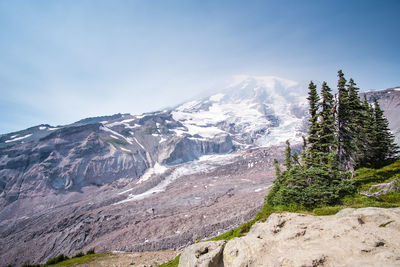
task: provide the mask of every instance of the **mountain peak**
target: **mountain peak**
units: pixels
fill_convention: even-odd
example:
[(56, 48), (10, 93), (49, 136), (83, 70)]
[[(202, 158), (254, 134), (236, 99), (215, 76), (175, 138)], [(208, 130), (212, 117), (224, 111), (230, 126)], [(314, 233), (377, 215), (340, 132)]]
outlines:
[(262, 76), (240, 75), (236, 75), (234, 76), (233, 77), (233, 82), (226, 88), (230, 88), (239, 86), (246, 87), (251, 84), (251, 85), (255, 85), (257, 87), (261, 86), (264, 87), (270, 88), (274, 88), (278, 86), (281, 87), (285, 87), (285, 88), (297, 86), (299, 85), (299, 83), (294, 81), (282, 78), (275, 76)]

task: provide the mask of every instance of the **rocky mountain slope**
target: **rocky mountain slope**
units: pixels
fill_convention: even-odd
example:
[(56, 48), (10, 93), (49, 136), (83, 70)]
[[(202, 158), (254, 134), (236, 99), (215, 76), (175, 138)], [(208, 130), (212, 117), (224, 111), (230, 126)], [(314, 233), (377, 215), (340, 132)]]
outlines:
[[(69, 125), (53, 127), (48, 125), (41, 125), (21, 131), (0, 136), (0, 262), (20, 264), (25, 258), (38, 263), (62, 253), (69, 255), (93, 247), (100, 251), (120, 250), (131, 251), (177, 248), (191, 243), (200, 238), (209, 237), (251, 218), (263, 202), (263, 198), (273, 179), (273, 158), (280, 158), (283, 142), (289, 138), (293, 143), (299, 142), (306, 131), (307, 109), (305, 85), (274, 77), (242, 77), (244, 78), (218, 93), (204, 99), (188, 102), (171, 109), (136, 116), (125, 114), (85, 119)], [(394, 110), (399, 106), (391, 105)]]
[(318, 217), (309, 215), (292, 213), (272, 214), (265, 223), (256, 223), (246, 236), (227, 241), (214, 241), (197, 243), (185, 249), (180, 258), (179, 267), (198, 266), (233, 266), (237, 267), (252, 266), (400, 266), (400, 208), (389, 209), (365, 208), (362, 209), (344, 209), (335, 215)]
[(395, 87), (397, 88), (392, 88), (384, 90), (374, 91), (370, 91), (365, 93), (368, 100), (372, 102), (375, 97), (378, 100), (381, 106), (384, 111), (385, 115), (389, 121), (389, 126), (391, 130), (395, 136), (396, 143), (400, 145), (400, 115), (399, 117), (400, 111), (400, 87)]

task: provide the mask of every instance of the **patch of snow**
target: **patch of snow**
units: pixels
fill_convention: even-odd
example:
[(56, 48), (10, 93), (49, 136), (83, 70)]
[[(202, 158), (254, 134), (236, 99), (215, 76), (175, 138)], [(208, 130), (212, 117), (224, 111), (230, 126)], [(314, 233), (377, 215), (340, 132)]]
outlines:
[(112, 130), (109, 128), (105, 126), (100, 126), (100, 130), (107, 131), (105, 132), (110, 132), (112, 135), (120, 137), (124, 140), (130, 144), (133, 144), (130, 140), (117, 132)]
[(135, 120), (135, 118), (131, 118), (133, 119), (127, 119), (120, 122), (122, 123), (128, 123)]
[(27, 134), (27, 135), (20, 137), (15, 138), (8, 140), (5, 141), (5, 143), (8, 143), (17, 141), (22, 140), (31, 136), (33, 135), (31, 134)]
[(144, 150), (146, 151), (144, 147), (136, 138), (137, 137), (133, 137), (133, 138), (138, 145)]
[(60, 128), (55, 127), (53, 128), (48, 128), (49, 131), (53, 131), (58, 129)]
[(132, 153), (132, 151), (124, 148), (122, 147), (120, 147), (121, 150), (127, 152)]
[(117, 140), (121, 139), (117, 136), (111, 134), (110, 136), (115, 139), (119, 139)]
[(9, 138), (13, 139), (19, 135), (17, 134), (18, 135), (14, 135)]
[[(140, 200), (148, 197), (156, 193), (164, 192), (168, 186), (177, 179), (183, 176), (199, 173), (209, 172), (220, 166), (229, 162), (238, 155), (226, 154), (224, 155), (209, 155), (200, 157), (197, 161), (189, 163), (183, 164), (175, 169), (172, 173), (167, 176), (158, 184), (154, 187), (142, 193), (137, 195), (129, 194), (128, 198), (119, 202), (113, 204), (115, 205), (131, 201)], [(131, 189), (122, 192), (118, 194), (122, 194), (131, 191)], [(146, 176), (146, 180), (151, 177)], [(139, 179), (142, 180), (144, 175)], [(166, 168), (166, 167), (159, 165), (162, 167)]]
[(221, 93), (217, 93), (219, 94), (214, 95), (209, 98), (209, 100), (216, 102), (220, 101), (225, 95)]
[(44, 126), (40, 126), (39, 129), (40, 130), (44, 130), (48, 128)]
[(157, 162), (153, 167), (146, 170), (146, 171), (140, 178), (137, 182), (136, 184), (139, 184), (143, 182), (148, 180), (151, 176), (155, 174), (157, 175), (162, 174), (169, 169), (165, 166), (161, 165)]
[(263, 188), (257, 188), (259, 189), (255, 189), (254, 192), (259, 192), (263, 190)]
[(197, 101), (191, 101), (189, 102), (188, 102), (178, 107), (177, 110), (182, 111), (186, 109), (190, 109), (194, 107), (201, 102)]
[(393, 89), (396, 91), (400, 91), (400, 87), (396, 88)]
[(195, 135), (197, 134), (203, 137), (208, 138), (212, 138), (217, 135), (220, 134), (226, 133), (226, 132), (214, 126), (202, 127), (190, 124), (186, 124), (186, 126), (190, 135)]

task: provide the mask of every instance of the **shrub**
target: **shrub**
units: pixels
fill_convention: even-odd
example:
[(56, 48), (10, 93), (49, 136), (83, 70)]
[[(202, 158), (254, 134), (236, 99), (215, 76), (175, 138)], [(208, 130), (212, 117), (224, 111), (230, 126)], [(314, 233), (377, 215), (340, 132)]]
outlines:
[(95, 248), (92, 248), (90, 249), (86, 252), (86, 255), (95, 254)]
[(68, 257), (63, 254), (61, 254), (56, 257), (50, 259), (44, 264), (46, 265), (50, 265), (58, 263), (63, 261), (69, 259)]
[(81, 257), (85, 255), (83, 252), (78, 252), (77, 254), (72, 257), (72, 258), (76, 258)]
[(28, 262), (26, 262), (22, 264), (21, 267), (40, 267), (40, 265), (38, 264), (31, 264)]

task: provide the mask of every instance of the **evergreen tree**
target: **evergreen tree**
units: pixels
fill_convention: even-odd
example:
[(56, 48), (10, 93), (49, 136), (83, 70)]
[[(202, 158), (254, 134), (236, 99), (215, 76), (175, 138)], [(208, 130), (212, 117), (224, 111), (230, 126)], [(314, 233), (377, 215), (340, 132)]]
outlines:
[(288, 171), (292, 166), (292, 162), (291, 149), (289, 140), (287, 140), (286, 143), (287, 146), (285, 152), (285, 161), (284, 165)]
[(373, 157), (375, 161), (375, 165), (379, 165), (384, 163), (384, 161), (395, 156), (398, 151), (398, 147), (394, 144), (394, 137), (390, 131), (388, 122), (383, 113), (377, 100), (378, 99), (374, 99), (374, 119), (375, 121), (373, 135)]
[(321, 93), (322, 99), (320, 116), (319, 131), (319, 136), (318, 145), (320, 152), (327, 153), (332, 152), (336, 150), (335, 124), (334, 107), (334, 101), (333, 96), (330, 89), (327, 85), (325, 81), (322, 85)]
[(338, 145), (338, 149), (339, 163), (342, 168), (345, 168), (349, 166), (349, 156), (348, 154), (350, 150), (352, 138), (351, 137), (350, 131), (348, 127), (348, 122), (350, 117), (349, 110), (349, 96), (348, 91), (346, 88), (346, 80), (342, 71), (340, 69), (338, 72), (338, 92), (337, 115), (337, 125)]
[(299, 161), (296, 153), (292, 154), (289, 141), (286, 142), (285, 161), (286, 170), (281, 173), (277, 161), (274, 162), (276, 169), (277, 178), (274, 182), (274, 186), (268, 195), (267, 202), (272, 205), (285, 205), (294, 204), (309, 208), (340, 203), (343, 196), (355, 192), (355, 187), (348, 179), (354, 166), (376, 166), (395, 156), (399, 148), (395, 145), (393, 136), (390, 132), (387, 119), (385, 118), (377, 100), (374, 100), (374, 106), (369, 104), (365, 96), (363, 103), (359, 97), (359, 90), (352, 78), (347, 85), (342, 71), (338, 71), (338, 98), (334, 100), (331, 90), (324, 81), (322, 85), (321, 94), (321, 103), (314, 83), (310, 81), (308, 98), (309, 104), (310, 123), (308, 139), (303, 138), (303, 152), (301, 156), (302, 162)]
[(364, 95), (364, 99), (362, 103), (361, 110), (361, 115), (362, 125), (360, 133), (360, 141), (363, 143), (359, 149), (359, 152), (361, 155), (355, 167), (370, 167), (373, 160), (373, 136), (375, 120), (374, 117), (374, 111), (371, 105), (369, 104), (365, 94)]
[(309, 85), (309, 91), (307, 99), (309, 103), (309, 112), (310, 116), (309, 120), (310, 124), (308, 132), (308, 138), (307, 142), (309, 147), (305, 156), (305, 161), (307, 166), (310, 166), (315, 163), (316, 155), (318, 151), (318, 143), (319, 139), (318, 132), (319, 134), (318, 116), (319, 102), (320, 98), (319, 97), (316, 89), (316, 85), (311, 81)]
[(275, 174), (277, 178), (281, 175), (281, 172), (278, 161), (276, 160), (278, 159), (274, 159)]
[(359, 88), (356, 87), (356, 84), (353, 79), (350, 79), (348, 86), (348, 112), (349, 116), (347, 121), (348, 137), (349, 141), (346, 153), (350, 162), (351, 166), (358, 166), (361, 161), (363, 156), (364, 146), (366, 142), (363, 135), (364, 119), (363, 111), (361, 101), (359, 97)]

